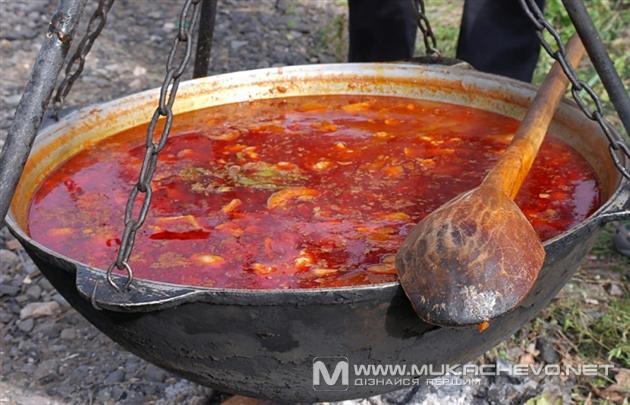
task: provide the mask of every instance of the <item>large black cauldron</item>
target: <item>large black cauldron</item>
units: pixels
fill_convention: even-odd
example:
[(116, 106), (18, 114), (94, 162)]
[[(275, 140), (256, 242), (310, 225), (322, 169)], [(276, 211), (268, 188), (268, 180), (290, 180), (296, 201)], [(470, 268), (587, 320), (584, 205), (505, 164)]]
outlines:
[[(615, 170), (604, 135), (571, 104), (563, 102), (550, 131), (578, 150), (593, 166), (599, 177), (605, 203), (591, 218), (545, 243), (547, 255), (545, 265), (533, 290), (519, 307), (496, 320), (482, 334), (473, 328), (457, 329), (435, 327), (419, 321), (397, 283), (369, 286), (328, 289), (256, 291), (183, 287), (135, 280), (130, 291), (118, 294), (106, 285), (102, 270), (92, 269), (48, 249), (28, 237), (26, 221), (30, 198), (42, 178), (62, 161), (99, 140), (149, 120), (158, 92), (153, 90), (76, 112), (43, 131), (35, 145), (14, 199), (7, 223), (44, 274), (61, 294), (94, 325), (128, 350), (153, 363), (196, 382), (225, 391), (289, 401), (335, 400), (369, 396), (397, 389), (390, 385), (368, 386), (350, 384), (345, 391), (320, 391), (313, 388), (313, 358), (320, 356), (344, 356), (353, 364), (431, 364), (460, 363), (473, 359), (512, 334), (546, 306), (573, 274), (588, 251), (602, 224), (608, 221), (630, 216), (630, 212), (623, 210), (630, 197), (627, 181)], [(508, 79), (454, 67), (427, 67), (397, 64), (341, 64), (291, 67), (234, 73), (182, 83), (175, 107), (180, 112), (249, 99), (314, 94), (380, 94), (429, 99), (467, 105), (517, 117), (522, 115), (535, 90), (532, 86)]]

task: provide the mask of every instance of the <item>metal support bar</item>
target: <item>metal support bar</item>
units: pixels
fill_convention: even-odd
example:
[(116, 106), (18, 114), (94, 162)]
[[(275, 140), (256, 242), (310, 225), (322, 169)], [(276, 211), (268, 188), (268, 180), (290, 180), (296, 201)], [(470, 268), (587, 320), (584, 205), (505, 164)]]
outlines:
[(218, 0), (203, 0), (201, 9), (201, 13), (198, 32), (197, 47), (196, 51), (193, 78), (206, 77), (208, 73), (214, 28), (215, 24), (217, 4)]
[(630, 135), (630, 99), (617, 72), (604, 44), (602, 42), (598, 31), (594, 25), (588, 13), (586, 8), (581, 0), (562, 0), (563, 4), (569, 15), (586, 49), (590, 59), (596, 70), (620, 118), (627, 133)]
[(57, 78), (70, 47), (74, 33), (83, 12), (87, 0), (61, 0), (58, 10), (51, 20), (46, 40), (33, 66), (29, 80), (15, 113), (4, 147), (0, 156), (0, 222), (5, 217), (35, 137), (42, 121), (43, 116), (52, 94)]

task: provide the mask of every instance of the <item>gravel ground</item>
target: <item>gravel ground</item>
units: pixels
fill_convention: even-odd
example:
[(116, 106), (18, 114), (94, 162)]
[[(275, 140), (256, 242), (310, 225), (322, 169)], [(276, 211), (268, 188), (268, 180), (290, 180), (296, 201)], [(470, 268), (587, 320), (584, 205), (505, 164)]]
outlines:
[[(73, 310), (41, 274), (6, 229), (0, 231), (0, 404), (113, 403), (178, 403), (195, 404), (220, 402), (226, 396), (171, 375), (123, 350), (99, 332)], [(344, 10), (334, 1), (221, 0), (217, 20), (210, 73), (216, 73), (280, 65), (329, 62), (339, 59), (338, 44), (331, 45), (326, 31)], [(89, 57), (81, 78), (75, 85), (66, 105), (82, 106), (158, 86), (162, 80), (165, 51), (175, 31), (179, 1), (117, 0), (106, 28)], [(0, 145), (5, 137), (24, 84), (43, 39), (49, 19), (56, 7), (56, 2), (0, 0), (0, 102)], [(519, 403), (544, 391), (554, 391), (557, 396), (566, 396), (568, 391), (559, 381), (549, 380), (543, 382), (528, 378), (497, 377), (475, 386), (436, 388), (430, 387), (415, 391), (404, 391), (372, 399), (370, 403)]]

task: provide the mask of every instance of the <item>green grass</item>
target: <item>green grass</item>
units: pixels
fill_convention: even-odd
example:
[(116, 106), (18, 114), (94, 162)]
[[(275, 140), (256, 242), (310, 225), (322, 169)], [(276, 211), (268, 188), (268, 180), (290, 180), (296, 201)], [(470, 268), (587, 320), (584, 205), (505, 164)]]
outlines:
[(578, 355), (586, 362), (612, 362), (619, 367), (630, 368), (630, 298), (618, 298), (610, 300), (604, 313), (598, 310), (585, 311), (583, 300), (578, 297), (569, 297), (557, 302), (546, 311), (547, 321), (553, 320), (561, 330), (572, 342), (576, 346), (574, 355)]
[[(609, 53), (627, 91), (630, 87), (630, 4), (625, 0), (583, 0), (595, 25), (598, 29), (602, 40), (608, 47)], [(609, 119), (619, 127), (619, 121), (610, 102), (607, 94), (596, 72), (590, 63), (583, 63), (578, 71), (580, 79), (584, 80), (591, 86), (604, 104), (604, 111)], [(545, 12), (546, 17), (558, 32), (565, 43), (575, 31), (568, 15), (564, 9), (560, 0), (549, 0)], [(552, 65), (553, 59), (543, 51), (534, 76), (534, 83), (540, 83)], [(552, 40), (547, 35), (547, 40)]]
[(433, 28), (441, 54), (445, 56), (454, 57), (456, 53), (457, 38), (459, 34), (459, 28), (454, 26), (446, 25), (439, 25)]
[[(598, 262), (605, 266), (611, 270), (621, 274), (630, 268), (630, 258), (621, 255), (610, 248), (613, 246), (613, 236), (616, 229), (616, 224), (612, 223), (605, 226), (594, 245), (590, 253), (597, 258)], [(623, 221), (623, 223), (629, 223), (630, 221)]]
[(347, 61), (348, 46), (347, 17), (345, 14), (337, 14), (331, 19), (319, 30), (320, 43), (325, 45), (333, 54), (336, 62), (343, 62)]

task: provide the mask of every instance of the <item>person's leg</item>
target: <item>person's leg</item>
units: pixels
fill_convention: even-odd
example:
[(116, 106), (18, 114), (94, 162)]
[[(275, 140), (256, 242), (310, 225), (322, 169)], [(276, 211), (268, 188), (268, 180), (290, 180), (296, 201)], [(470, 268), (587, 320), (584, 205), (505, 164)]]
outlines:
[(416, 33), (416, 23), (412, 0), (348, 0), (349, 6), (349, 53), (348, 58), (349, 62), (367, 62), (404, 60), (413, 57)]
[[(525, 81), (531, 81), (538, 58), (540, 47), (534, 26), (521, 7), (520, 2), (516, 0), (466, 0), (461, 25), (457, 51), (457, 58), (467, 62), (477, 69), (485, 72), (497, 74)], [(543, 9), (545, 0), (536, 0), (539, 6)]]

